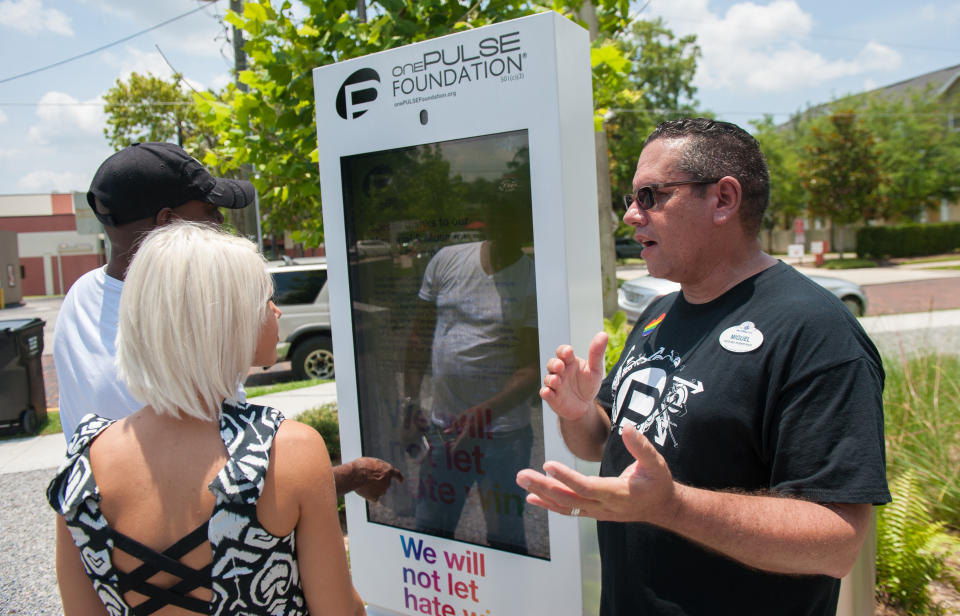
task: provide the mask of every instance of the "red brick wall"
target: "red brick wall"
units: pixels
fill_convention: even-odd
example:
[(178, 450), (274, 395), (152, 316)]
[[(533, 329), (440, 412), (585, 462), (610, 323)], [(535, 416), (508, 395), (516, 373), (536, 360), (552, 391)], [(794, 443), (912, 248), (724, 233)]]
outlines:
[(59, 214), (61, 215), (44, 216), (0, 217), (0, 230), (7, 230), (21, 233), (38, 232), (65, 231), (76, 231), (75, 215), (71, 214)]
[(72, 194), (52, 194), (51, 198), (52, 214), (57, 215), (65, 214), (69, 215), (73, 215), (73, 199)]
[(64, 289), (60, 292), (65, 294), (77, 279), (87, 272), (91, 270), (95, 269), (103, 264), (100, 256), (93, 254), (84, 254), (82, 255), (71, 255), (62, 257), (63, 271), (63, 277)]
[(43, 257), (20, 257), (20, 263), (23, 268), (23, 277), (21, 283), (21, 291), (23, 296), (34, 295), (44, 295), (46, 292), (43, 265)]
[[(83, 254), (81, 255), (64, 255), (59, 259), (54, 255), (49, 257), (52, 271), (52, 289), (54, 294), (65, 294), (76, 280), (86, 272), (96, 268), (103, 264), (101, 256), (92, 254)], [(45, 295), (47, 292), (44, 274), (43, 257), (21, 257), (20, 262), (23, 267), (24, 275), (21, 284), (22, 295)], [(62, 263), (63, 273), (63, 287), (61, 290), (59, 273), (60, 263)]]

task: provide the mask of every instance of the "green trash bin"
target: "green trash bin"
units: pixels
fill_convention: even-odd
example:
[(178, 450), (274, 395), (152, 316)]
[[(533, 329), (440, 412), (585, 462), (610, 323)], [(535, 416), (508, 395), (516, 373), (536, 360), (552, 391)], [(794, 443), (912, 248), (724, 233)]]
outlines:
[(44, 322), (38, 318), (28, 319), (0, 320), (0, 426), (14, 426), (28, 434), (35, 434), (47, 416), (47, 412), (41, 355), (43, 350), (44, 338), (43, 332)]

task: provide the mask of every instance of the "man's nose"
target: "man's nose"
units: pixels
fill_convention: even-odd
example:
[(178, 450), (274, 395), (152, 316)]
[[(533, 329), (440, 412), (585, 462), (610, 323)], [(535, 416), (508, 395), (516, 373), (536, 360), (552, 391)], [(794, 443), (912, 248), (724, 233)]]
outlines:
[(647, 220), (645, 211), (644, 211), (634, 202), (626, 211), (623, 217), (623, 222), (628, 225), (633, 226), (641, 226), (645, 224)]

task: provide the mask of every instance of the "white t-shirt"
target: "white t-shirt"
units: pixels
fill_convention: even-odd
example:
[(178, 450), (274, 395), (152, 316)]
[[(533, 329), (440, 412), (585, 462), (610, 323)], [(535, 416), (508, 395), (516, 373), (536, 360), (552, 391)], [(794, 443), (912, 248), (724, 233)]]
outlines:
[(117, 376), (115, 364), (115, 346), (119, 317), (119, 305), (123, 282), (107, 275), (105, 266), (86, 273), (75, 282), (65, 297), (58, 315), (55, 327), (53, 349), (59, 392), (60, 417), (65, 438), (69, 441), (80, 419), (89, 412), (112, 419), (120, 419), (142, 408), (144, 404), (133, 398), (126, 386)]
[[(517, 351), (522, 329), (537, 328), (537, 317), (534, 262), (525, 255), (509, 266), (491, 275), (483, 270), (480, 257), (482, 241), (444, 247), (430, 260), (418, 296), (436, 305), (437, 315), (432, 351), (432, 374), (433, 396), (431, 412), (433, 423), (447, 427), (455, 416), (500, 392), (508, 380), (521, 366), (521, 353)], [(529, 425), (530, 404), (524, 403), (493, 419), (493, 432), (514, 430)]]
[[(76, 281), (65, 296), (55, 325), (53, 351), (58, 383), (61, 426), (68, 443), (80, 419), (90, 412), (111, 419), (121, 419), (144, 407), (144, 403), (135, 399), (117, 373), (115, 362), (116, 354), (115, 344), (119, 319), (119, 304), (124, 282), (106, 275), (106, 266), (86, 273)], [(245, 391), (241, 383), (238, 389), (238, 400), (246, 401)]]

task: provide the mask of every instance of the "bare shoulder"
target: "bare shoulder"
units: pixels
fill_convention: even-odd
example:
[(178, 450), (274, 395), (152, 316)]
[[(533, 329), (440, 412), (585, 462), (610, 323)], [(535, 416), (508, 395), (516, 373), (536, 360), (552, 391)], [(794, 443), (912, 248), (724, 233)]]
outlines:
[(278, 429), (271, 452), (271, 466), (288, 481), (304, 481), (315, 484), (319, 479), (331, 473), (331, 462), (322, 436), (313, 428), (297, 421), (287, 419), (282, 422)]

